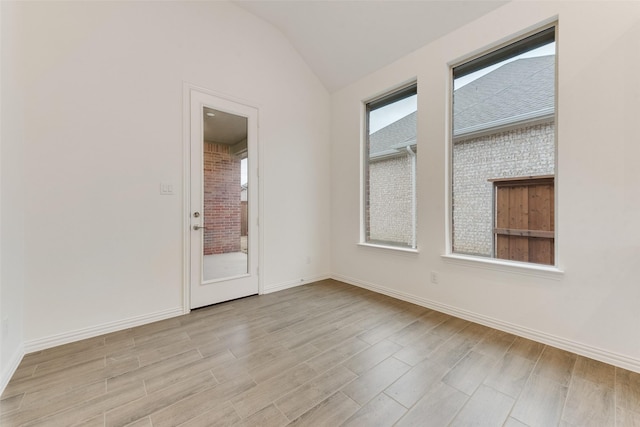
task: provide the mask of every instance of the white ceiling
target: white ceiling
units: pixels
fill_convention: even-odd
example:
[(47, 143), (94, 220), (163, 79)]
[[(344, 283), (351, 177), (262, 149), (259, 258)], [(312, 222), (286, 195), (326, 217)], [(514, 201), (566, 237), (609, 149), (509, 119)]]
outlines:
[(271, 23), (286, 36), (331, 93), (427, 44), (502, 5), (508, 1), (460, 0), (416, 0), (412, 1), (398, 0), (362, 0), (356, 1), (336, 0), (290, 0), (256, 1), (235, 0), (235, 4)]
[[(247, 132), (247, 119), (248, 118), (205, 107), (203, 109), (203, 140), (209, 142), (214, 142), (219, 144), (234, 145), (244, 141), (243, 147), (246, 147)], [(213, 116), (206, 115), (213, 114)]]

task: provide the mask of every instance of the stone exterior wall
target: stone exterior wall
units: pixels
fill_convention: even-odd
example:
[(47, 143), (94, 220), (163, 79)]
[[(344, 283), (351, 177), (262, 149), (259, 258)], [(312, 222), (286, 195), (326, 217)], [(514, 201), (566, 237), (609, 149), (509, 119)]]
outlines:
[(412, 235), (411, 176), (411, 159), (407, 154), (402, 156), (376, 161), (369, 162), (369, 241), (384, 243), (404, 243), (410, 245)]
[(241, 187), (240, 158), (230, 153), (229, 145), (209, 143), (204, 144), (204, 214), (204, 255), (219, 254), (241, 251), (241, 203), (240, 199)]
[(459, 253), (486, 256), (493, 256), (493, 183), (488, 179), (544, 175), (553, 175), (555, 171), (555, 148), (554, 123), (544, 123), (489, 135), (457, 141), (453, 149), (454, 172), (453, 179), (453, 251)]

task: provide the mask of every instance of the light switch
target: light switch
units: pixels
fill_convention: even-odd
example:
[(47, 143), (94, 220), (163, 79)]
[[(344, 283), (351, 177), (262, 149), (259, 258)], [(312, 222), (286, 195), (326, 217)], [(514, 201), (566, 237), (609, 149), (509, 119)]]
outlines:
[(169, 183), (161, 183), (160, 186), (160, 194), (163, 195), (173, 195), (174, 193), (174, 188), (173, 184)]

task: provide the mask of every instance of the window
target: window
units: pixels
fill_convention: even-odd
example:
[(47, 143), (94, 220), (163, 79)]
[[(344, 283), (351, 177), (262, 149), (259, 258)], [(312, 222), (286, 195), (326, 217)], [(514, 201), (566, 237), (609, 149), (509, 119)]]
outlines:
[(363, 241), (367, 243), (416, 249), (416, 169), (417, 155), (416, 134), (417, 86), (414, 84), (366, 103), (366, 125), (364, 162)]
[(555, 240), (554, 217), (554, 177), (556, 172), (555, 109), (556, 91), (555, 87), (556, 59), (555, 27), (552, 27), (453, 68), (452, 195), (452, 253), (471, 255), (541, 264), (555, 264), (554, 248)]

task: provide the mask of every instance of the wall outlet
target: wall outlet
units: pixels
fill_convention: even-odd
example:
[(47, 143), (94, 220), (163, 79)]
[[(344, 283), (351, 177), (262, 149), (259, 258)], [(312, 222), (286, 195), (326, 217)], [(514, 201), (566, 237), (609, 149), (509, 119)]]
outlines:
[(438, 272), (432, 271), (430, 274), (430, 280), (432, 284), (439, 284), (440, 279), (439, 274)]

